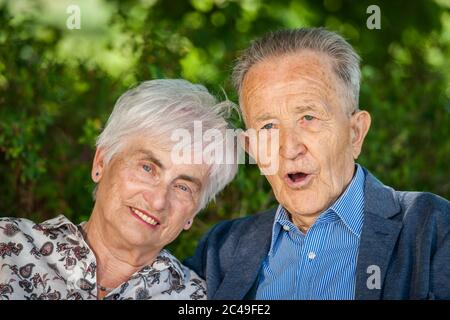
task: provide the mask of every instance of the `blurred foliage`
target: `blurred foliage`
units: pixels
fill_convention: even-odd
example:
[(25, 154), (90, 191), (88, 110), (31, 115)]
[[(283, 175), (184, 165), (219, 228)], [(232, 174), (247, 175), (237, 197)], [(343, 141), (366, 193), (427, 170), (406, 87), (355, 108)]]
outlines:
[[(287, 27), (324, 26), (343, 34), (362, 56), (361, 108), (371, 111), (373, 122), (359, 163), (367, 167), (385, 183), (398, 189), (428, 191), (450, 198), (449, 164), (450, 146), (450, 0), (399, 1), (295, 0), (290, 1), (226, 0), (157, 1), (153, 0), (34, 0), (0, 0), (0, 215), (25, 217), (39, 222), (63, 213), (75, 222), (88, 219), (92, 208), (90, 169), (94, 151), (94, 141), (110, 113), (117, 97), (137, 82), (155, 78), (183, 78), (204, 84), (214, 93), (223, 98), (222, 86), (231, 99), (237, 101), (229, 80), (234, 58), (256, 37), (268, 31)], [(241, 166), (237, 179), (199, 217), (191, 230), (183, 233), (170, 247), (178, 257), (183, 258), (191, 254), (200, 236), (212, 225), (221, 220), (249, 215), (274, 205), (275, 201), (268, 184), (254, 165)], [(367, 7), (376, 3), (381, 9), (381, 30), (366, 29)], [(78, 4), (81, 9), (81, 29), (69, 30), (66, 26), (68, 4)], [(234, 122), (237, 127), (243, 126), (235, 115)]]

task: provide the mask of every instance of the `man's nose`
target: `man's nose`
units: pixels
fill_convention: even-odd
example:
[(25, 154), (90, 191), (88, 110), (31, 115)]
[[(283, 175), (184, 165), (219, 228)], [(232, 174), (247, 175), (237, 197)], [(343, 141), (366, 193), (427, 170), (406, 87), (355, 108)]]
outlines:
[(160, 186), (155, 186), (155, 187), (148, 190), (143, 193), (145, 201), (149, 206), (151, 210), (159, 212), (165, 210), (168, 202), (167, 196), (168, 198), (168, 191), (166, 187)]
[(284, 158), (291, 160), (293, 160), (300, 156), (306, 153), (307, 149), (305, 145), (302, 140), (300, 133), (295, 131), (294, 129), (280, 129), (280, 155)]

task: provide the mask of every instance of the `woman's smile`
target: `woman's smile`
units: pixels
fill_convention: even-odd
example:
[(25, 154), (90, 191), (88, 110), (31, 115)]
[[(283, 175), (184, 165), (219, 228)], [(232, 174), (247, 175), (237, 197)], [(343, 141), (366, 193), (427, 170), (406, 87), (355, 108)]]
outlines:
[(147, 225), (154, 228), (155, 227), (156, 227), (161, 224), (160, 223), (156, 218), (148, 214), (148, 213), (136, 208), (130, 207), (129, 207), (131, 214), (141, 221), (145, 223)]

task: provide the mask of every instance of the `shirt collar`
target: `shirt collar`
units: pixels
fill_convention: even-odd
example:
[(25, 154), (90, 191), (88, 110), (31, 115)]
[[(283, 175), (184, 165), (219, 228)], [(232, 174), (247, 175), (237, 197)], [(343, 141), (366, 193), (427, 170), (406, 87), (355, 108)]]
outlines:
[(56, 217), (52, 219), (43, 222), (36, 225), (35, 228), (51, 233), (59, 232), (66, 235), (64, 237), (79, 241), (83, 239), (83, 236), (76, 225), (74, 224), (67, 218), (61, 214)]
[(150, 267), (150, 269), (153, 269), (158, 271), (162, 271), (166, 269), (170, 268), (177, 273), (180, 279), (185, 279), (187, 275), (186, 275), (180, 262), (171, 254), (166, 250), (164, 248), (157, 257)]
[[(364, 212), (364, 189), (365, 175), (362, 167), (358, 164), (356, 164), (356, 172), (347, 188), (335, 202), (319, 216), (315, 223), (326, 221), (329, 214), (333, 212), (340, 218), (350, 231), (356, 235), (359, 238), (361, 234), (363, 224)], [(272, 239), (269, 254), (273, 254), (274, 247), (281, 231), (282, 227), (286, 226), (290, 228), (297, 228), (292, 222), (286, 209), (281, 205), (279, 205), (276, 213), (272, 230)], [(328, 219), (328, 221), (332, 221), (334, 219)]]
[(39, 227), (45, 230), (50, 230), (59, 228), (64, 225), (70, 225), (75, 226), (72, 222), (63, 215), (61, 214), (54, 218), (43, 222), (38, 224)]
[(365, 175), (361, 166), (356, 163), (356, 172), (350, 184), (339, 198), (333, 203), (329, 209), (336, 213), (346, 226), (359, 238), (361, 234), (363, 224), (364, 212), (364, 189)]
[(279, 205), (276, 212), (274, 222), (272, 229), (272, 237), (271, 244), (269, 252), (269, 255), (273, 254), (275, 244), (280, 234), (282, 227), (296, 228), (296, 227), (290, 220), (289, 214), (287, 212), (283, 206)]

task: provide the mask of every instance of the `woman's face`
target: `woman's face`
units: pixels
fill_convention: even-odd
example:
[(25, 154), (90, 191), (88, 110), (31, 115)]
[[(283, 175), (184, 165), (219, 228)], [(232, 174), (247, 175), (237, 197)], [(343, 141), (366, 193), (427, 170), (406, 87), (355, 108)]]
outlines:
[(125, 248), (136, 247), (161, 249), (175, 239), (183, 229), (188, 229), (196, 213), (208, 175), (209, 166), (205, 164), (172, 164), (170, 150), (144, 137), (135, 137), (127, 140), (125, 147), (111, 159), (107, 165), (103, 165), (103, 154), (101, 150), (97, 150), (93, 168), (93, 175), (98, 182), (94, 212), (99, 216), (102, 222), (103, 234), (109, 237), (115, 237), (118, 243)]

